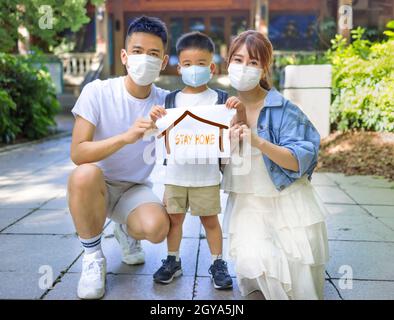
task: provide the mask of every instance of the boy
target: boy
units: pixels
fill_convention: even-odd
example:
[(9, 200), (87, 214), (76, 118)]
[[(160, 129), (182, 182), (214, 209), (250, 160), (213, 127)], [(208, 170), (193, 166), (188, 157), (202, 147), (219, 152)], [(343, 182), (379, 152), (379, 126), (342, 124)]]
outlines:
[[(232, 280), (228, 272), (226, 263), (222, 258), (222, 232), (217, 215), (221, 212), (219, 182), (220, 184), (220, 175), (218, 159), (216, 163), (202, 164), (184, 164), (168, 163), (166, 171), (164, 200), (170, 219), (170, 230), (167, 236), (168, 255), (163, 264), (153, 276), (155, 282), (167, 284), (182, 274), (181, 261), (179, 254), (179, 250), (182, 237), (182, 225), (189, 206), (192, 215), (199, 216), (206, 232), (206, 236), (212, 257), (212, 264), (209, 269), (215, 289), (224, 289), (232, 287)], [(223, 91), (210, 89), (207, 85), (215, 70), (215, 64), (213, 63), (214, 43), (208, 36), (199, 32), (193, 32), (184, 35), (177, 41), (176, 48), (179, 60), (178, 73), (182, 76), (182, 80), (186, 86), (181, 90), (177, 90), (171, 93), (166, 97), (165, 104), (166, 108), (189, 106), (224, 104), (227, 98), (227, 93)], [(155, 105), (151, 112), (151, 119), (155, 121), (166, 113), (164, 108)]]

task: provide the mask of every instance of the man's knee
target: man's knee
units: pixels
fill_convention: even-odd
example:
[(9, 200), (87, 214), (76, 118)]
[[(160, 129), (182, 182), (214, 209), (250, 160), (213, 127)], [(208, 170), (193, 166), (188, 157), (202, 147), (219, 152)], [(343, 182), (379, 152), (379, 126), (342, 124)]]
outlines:
[(169, 224), (168, 222), (164, 222), (164, 224), (159, 222), (148, 222), (143, 226), (143, 230), (146, 239), (153, 243), (159, 243), (165, 240), (167, 236), (169, 229)]
[(167, 236), (169, 229), (170, 225), (168, 215), (164, 212), (159, 213), (161, 214), (157, 214), (148, 219), (145, 220), (142, 225), (142, 230), (144, 234), (146, 239), (153, 243), (159, 243), (165, 240)]
[(69, 178), (68, 183), (68, 188), (70, 193), (74, 190), (82, 191), (91, 190), (91, 188), (99, 186), (103, 178), (102, 170), (93, 164), (82, 164), (73, 170)]

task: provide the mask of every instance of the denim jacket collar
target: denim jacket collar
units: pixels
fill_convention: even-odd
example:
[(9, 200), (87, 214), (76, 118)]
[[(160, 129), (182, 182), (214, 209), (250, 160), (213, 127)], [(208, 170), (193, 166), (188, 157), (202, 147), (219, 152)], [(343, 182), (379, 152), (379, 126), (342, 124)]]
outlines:
[(273, 87), (268, 92), (264, 102), (264, 107), (279, 107), (283, 106), (283, 101), (284, 99), (282, 95)]

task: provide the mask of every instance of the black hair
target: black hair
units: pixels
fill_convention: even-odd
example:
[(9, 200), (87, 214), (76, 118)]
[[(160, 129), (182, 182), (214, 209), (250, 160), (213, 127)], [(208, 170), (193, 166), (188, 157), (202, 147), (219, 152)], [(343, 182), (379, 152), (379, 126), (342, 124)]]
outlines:
[(130, 36), (136, 32), (140, 32), (149, 33), (158, 36), (162, 41), (165, 49), (168, 41), (168, 34), (167, 29), (163, 21), (156, 17), (140, 16), (134, 20), (130, 23), (127, 31), (125, 43), (125, 48), (127, 48), (127, 44)]
[(190, 49), (194, 48), (195, 49), (207, 50), (208, 52), (213, 53), (215, 52), (215, 45), (211, 38), (205, 34), (197, 31), (198, 32), (193, 32), (187, 33), (181, 36), (178, 40), (176, 44), (176, 51), (178, 56), (183, 50)]

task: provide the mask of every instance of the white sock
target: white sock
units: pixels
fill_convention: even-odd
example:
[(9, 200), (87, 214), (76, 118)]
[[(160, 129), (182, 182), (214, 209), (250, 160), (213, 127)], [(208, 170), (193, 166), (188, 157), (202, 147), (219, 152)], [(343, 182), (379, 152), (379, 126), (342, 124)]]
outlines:
[(168, 251), (168, 256), (175, 256), (177, 262), (178, 260), (179, 262), (179, 251), (173, 252)]
[(212, 264), (216, 261), (214, 260), (221, 259), (222, 259), (222, 254), (218, 254), (220, 255), (211, 255), (212, 260)]
[(100, 234), (92, 238), (88, 239), (84, 239), (80, 237), (79, 238), (79, 239), (81, 242), (85, 252), (85, 254), (90, 254), (95, 252), (99, 250), (101, 251), (101, 238), (102, 234), (100, 232)]

